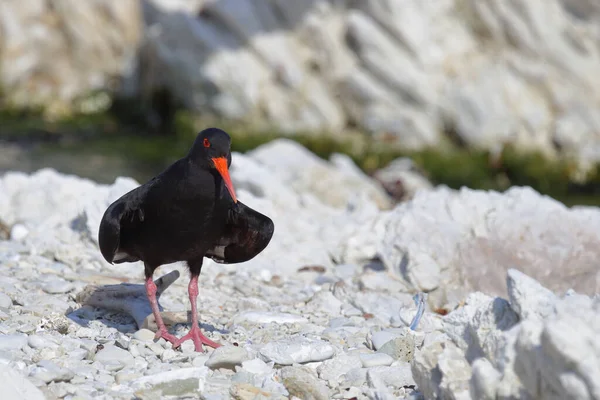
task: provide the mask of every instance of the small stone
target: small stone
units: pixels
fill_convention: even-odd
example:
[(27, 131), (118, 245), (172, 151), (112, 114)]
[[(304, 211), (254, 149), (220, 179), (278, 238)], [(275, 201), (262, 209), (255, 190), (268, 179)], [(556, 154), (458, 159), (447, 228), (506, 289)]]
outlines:
[(327, 381), (337, 381), (339, 377), (345, 374), (350, 370), (356, 368), (360, 368), (362, 365), (360, 358), (358, 356), (344, 355), (340, 355), (328, 360), (324, 361), (317, 369), (320, 379)]
[(95, 355), (93, 360), (100, 362), (104, 364), (109, 363), (113, 361), (117, 361), (124, 365), (129, 365), (134, 363), (134, 357), (127, 351), (113, 345), (105, 345), (103, 349), (99, 350)]
[(268, 312), (250, 311), (245, 311), (235, 316), (233, 320), (234, 324), (239, 324), (244, 322), (258, 324), (266, 324), (274, 322), (279, 324), (292, 323), (308, 323), (307, 319), (301, 316), (287, 313)]
[(384, 330), (373, 333), (371, 337), (371, 341), (375, 350), (379, 350), (383, 345), (392, 340), (400, 336), (399, 333), (387, 331)]
[(395, 359), (398, 360), (410, 362), (413, 359), (415, 350), (415, 341), (414, 336), (410, 335), (402, 336), (389, 341), (382, 346), (378, 351), (389, 355)]
[(397, 388), (401, 388), (405, 386), (417, 385), (412, 377), (411, 366), (409, 363), (405, 363), (399, 366), (390, 367), (382, 366), (369, 368), (367, 374), (367, 381), (370, 387), (377, 389), (381, 387), (387, 387), (391, 386)]
[(10, 239), (13, 241), (20, 241), (24, 239), (28, 236), (29, 232), (29, 231), (24, 225), (16, 223), (11, 229), (10, 234)]
[(115, 380), (117, 384), (123, 384), (134, 380), (144, 375), (142, 375), (142, 374), (134, 371), (128, 370), (123, 370), (118, 372), (115, 376)]
[(137, 331), (133, 334), (133, 339), (135, 339), (144, 342), (150, 342), (154, 340), (155, 334), (155, 333), (148, 329), (143, 328)]
[(379, 366), (390, 366), (394, 362), (394, 358), (387, 354), (383, 353), (375, 352), (377, 353), (364, 353), (359, 355), (363, 367), (367, 368)]
[(284, 367), (281, 371), (281, 377), (284, 385), (292, 397), (293, 396), (303, 399), (326, 400), (330, 398), (328, 389), (323, 382), (319, 381), (309, 367)]
[(258, 358), (253, 359), (242, 362), (242, 368), (247, 371), (253, 374), (263, 374), (268, 373), (272, 371), (272, 366), (266, 363), (262, 360)]
[(47, 282), (42, 285), (42, 290), (49, 294), (58, 294), (67, 293), (74, 289), (74, 287), (72, 283), (63, 279), (55, 278)]
[(131, 382), (129, 386), (133, 389), (138, 397), (143, 394), (157, 393), (151, 398), (159, 398), (162, 396), (176, 396), (183, 397), (190, 394), (197, 395), (199, 388), (203, 387), (209, 371), (208, 367), (194, 367), (190, 368), (180, 368), (138, 378)]
[(45, 383), (54, 382), (67, 382), (71, 380), (74, 376), (74, 372), (66, 368), (60, 366), (51, 361), (47, 360), (43, 360), (38, 363), (38, 366), (33, 369), (31, 376), (37, 379), (44, 381)]
[(33, 334), (35, 335), (30, 335), (28, 338), (28, 345), (33, 348), (35, 349), (48, 348), (54, 348), (58, 347), (58, 345), (52, 341), (40, 335), (37, 335)]
[(268, 361), (273, 361), (280, 365), (291, 365), (295, 363), (303, 363), (317, 361), (322, 361), (331, 358), (334, 354), (334, 349), (329, 343), (321, 340), (310, 339), (303, 337), (294, 337), (280, 340), (281, 341), (271, 342), (264, 346), (260, 351), (261, 356)]
[(248, 352), (243, 347), (229, 346), (222, 346), (215, 349), (210, 356), (210, 357), (205, 363), (206, 366), (212, 369), (225, 368), (234, 370), (236, 365), (241, 365), (244, 361), (248, 360)]
[(7, 309), (11, 308), (13, 304), (12, 300), (9, 296), (4, 293), (0, 292), (0, 308)]
[(6, 351), (19, 350), (28, 345), (28, 336), (23, 334), (12, 334), (10, 335), (4, 335), (0, 336), (0, 351)]

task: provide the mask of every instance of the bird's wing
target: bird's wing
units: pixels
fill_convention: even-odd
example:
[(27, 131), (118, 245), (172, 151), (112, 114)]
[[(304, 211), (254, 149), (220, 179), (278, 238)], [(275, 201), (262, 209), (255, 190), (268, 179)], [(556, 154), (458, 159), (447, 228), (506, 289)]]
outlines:
[(122, 230), (136, 225), (144, 221), (144, 211), (142, 207), (143, 199), (148, 190), (149, 186), (144, 185), (130, 191), (114, 202), (108, 207), (104, 214), (100, 224), (98, 236), (99, 247), (104, 258), (110, 263), (116, 262), (117, 263), (137, 261), (138, 259), (128, 254), (121, 254), (119, 251)]
[(274, 232), (274, 223), (270, 218), (252, 209), (238, 201), (229, 211), (226, 227), (224, 232), (217, 244), (207, 252), (205, 256), (212, 259), (218, 263), (239, 263), (247, 261), (253, 258), (265, 249), (272, 237)]

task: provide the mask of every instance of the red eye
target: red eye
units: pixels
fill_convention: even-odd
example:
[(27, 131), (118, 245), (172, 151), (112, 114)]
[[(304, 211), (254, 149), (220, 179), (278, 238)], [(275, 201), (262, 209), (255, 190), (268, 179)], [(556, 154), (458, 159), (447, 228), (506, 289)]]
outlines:
[(210, 143), (208, 139), (206, 138), (204, 138), (203, 143), (204, 147), (208, 148), (209, 146), (210, 148)]

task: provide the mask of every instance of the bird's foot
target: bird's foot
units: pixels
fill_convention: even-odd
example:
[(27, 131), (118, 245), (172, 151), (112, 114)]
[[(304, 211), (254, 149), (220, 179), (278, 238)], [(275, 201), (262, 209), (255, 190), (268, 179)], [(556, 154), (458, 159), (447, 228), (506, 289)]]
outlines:
[(160, 329), (156, 332), (155, 336), (155, 340), (162, 338), (173, 344), (178, 341), (177, 337), (169, 333), (168, 332), (166, 328), (162, 329)]
[(204, 335), (202, 333), (199, 327), (197, 325), (192, 327), (188, 334), (177, 340), (172, 344), (174, 349), (180, 346), (184, 341), (188, 340), (192, 340), (195, 346), (195, 351), (202, 352), (203, 348), (202, 344), (215, 348), (220, 347), (221, 345), (209, 339)]

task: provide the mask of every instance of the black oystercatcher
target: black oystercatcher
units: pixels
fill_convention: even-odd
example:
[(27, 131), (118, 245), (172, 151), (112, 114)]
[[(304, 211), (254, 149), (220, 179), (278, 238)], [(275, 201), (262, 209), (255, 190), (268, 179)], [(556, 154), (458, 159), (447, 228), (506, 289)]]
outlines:
[[(199, 133), (187, 155), (170, 166), (166, 170), (143, 185), (127, 193), (108, 207), (102, 219), (99, 230), (99, 244), (102, 255), (110, 263), (143, 261), (145, 266), (145, 283), (148, 296), (158, 328), (156, 338), (166, 338), (176, 349), (183, 341), (191, 339), (194, 343), (196, 351), (202, 351), (202, 343), (214, 348), (221, 346), (203, 335), (199, 327), (196, 305), (198, 290), (198, 279), (205, 256), (219, 263), (239, 263), (252, 259), (268, 245), (274, 232), (274, 225), (271, 219), (238, 201), (228, 171), (231, 162), (230, 137), (226, 132), (216, 128), (209, 128)], [(190, 332), (180, 339), (168, 333), (160, 314), (156, 297), (156, 287), (152, 278), (154, 270), (161, 265), (185, 260), (191, 274), (188, 290), (192, 313), (192, 323)]]

